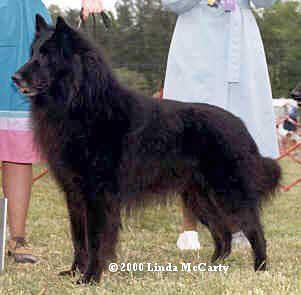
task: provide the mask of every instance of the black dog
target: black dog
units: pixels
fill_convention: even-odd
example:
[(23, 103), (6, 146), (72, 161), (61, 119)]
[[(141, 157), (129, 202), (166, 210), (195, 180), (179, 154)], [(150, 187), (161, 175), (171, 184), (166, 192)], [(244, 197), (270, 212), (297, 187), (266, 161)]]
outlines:
[(181, 195), (185, 204), (210, 231), (215, 243), (215, 250), (212, 260), (225, 257), (231, 253), (231, 233), (242, 229), (251, 243), (255, 258), (255, 270), (264, 270), (266, 266), (266, 244), (260, 220), (260, 204), (277, 188), (281, 172), (277, 162), (259, 155), (258, 148), (240, 119), (219, 108), (204, 104), (187, 104), (168, 100), (158, 101), (133, 92), (120, 85), (104, 60), (100, 51), (78, 32), (68, 26), (62, 18), (58, 19), (56, 27), (49, 27), (41, 17), (37, 15), (37, 30), (30, 60), (12, 78), (22, 91), (30, 97), (32, 117), (37, 140), (46, 156), (53, 174), (65, 192), (70, 218), (74, 249), (74, 261), (70, 273), (79, 270), (83, 275), (81, 282), (99, 281), (101, 274), (108, 263), (115, 255), (115, 249), (121, 224), (120, 209), (124, 206), (135, 206), (148, 200), (158, 201), (164, 199), (171, 190)]

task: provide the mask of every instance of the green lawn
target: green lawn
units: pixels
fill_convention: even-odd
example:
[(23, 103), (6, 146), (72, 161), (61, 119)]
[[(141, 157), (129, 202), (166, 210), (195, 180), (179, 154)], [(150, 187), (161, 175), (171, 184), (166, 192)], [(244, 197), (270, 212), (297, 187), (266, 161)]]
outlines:
[[(34, 266), (15, 265), (9, 257), (6, 261), (6, 272), (0, 278), (0, 294), (57, 294), (190, 294), (301, 294), (301, 187), (296, 187), (286, 193), (281, 193), (275, 201), (264, 209), (263, 220), (268, 243), (269, 271), (259, 273), (255, 273), (252, 268), (253, 263), (250, 249), (242, 249), (234, 248), (229, 258), (222, 263), (230, 266), (227, 274), (208, 272), (176, 272), (154, 273), (145, 271), (141, 272), (122, 272), (112, 273), (106, 272), (99, 286), (75, 286), (71, 278), (63, 278), (56, 275), (59, 271), (68, 267), (72, 260), (72, 253), (67, 214), (62, 195), (49, 175), (38, 182), (34, 187), (28, 222), (28, 237), (40, 259), (39, 264)], [(176, 241), (181, 222), (177, 201), (167, 208), (161, 207), (149, 208), (135, 217), (124, 219), (124, 226), (120, 239), (120, 244), (118, 252), (118, 263), (143, 263), (147, 262), (165, 265), (169, 262), (176, 266), (183, 262), (190, 262), (194, 265), (203, 262), (210, 264), (210, 257), (213, 251), (213, 244), (207, 230), (200, 226), (199, 230), (202, 246), (201, 252), (180, 252), (176, 247)], [(284, 162), (285, 175), (285, 182), (301, 175), (301, 167)], [(41, 169), (36, 167), (36, 173)]]

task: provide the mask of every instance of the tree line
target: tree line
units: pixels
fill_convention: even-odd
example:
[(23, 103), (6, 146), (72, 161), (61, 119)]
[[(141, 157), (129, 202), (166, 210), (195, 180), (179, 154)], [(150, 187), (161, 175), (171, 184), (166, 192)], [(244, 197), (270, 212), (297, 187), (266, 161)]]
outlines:
[[(162, 6), (161, 0), (119, 0), (116, 5), (116, 13), (111, 14), (112, 24), (110, 28), (106, 29), (101, 20), (100, 16), (96, 16), (95, 26), (91, 16), (83, 29), (102, 47), (105, 53), (111, 61), (114, 69), (121, 80), (131, 86), (148, 94), (152, 94), (161, 87), (164, 79), (168, 52), (176, 19), (175, 15), (164, 10)], [(300, 31), (301, 25), (301, 7), (300, 2), (287, 2), (283, 3), (279, 1), (272, 8), (254, 11), (262, 36), (265, 47), (274, 97), (287, 97), (290, 91), (301, 79), (301, 35)], [(80, 11), (71, 9), (63, 12), (58, 6), (52, 5), (49, 8), (54, 21), (58, 15), (63, 15), (71, 25), (78, 26)]]

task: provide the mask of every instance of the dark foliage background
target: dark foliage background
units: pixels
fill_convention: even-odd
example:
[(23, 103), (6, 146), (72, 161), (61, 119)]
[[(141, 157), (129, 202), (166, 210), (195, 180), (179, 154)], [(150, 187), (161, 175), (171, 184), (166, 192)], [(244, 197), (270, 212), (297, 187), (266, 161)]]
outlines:
[[(148, 94), (152, 94), (162, 85), (172, 33), (176, 20), (176, 16), (168, 12), (164, 11), (160, 0), (119, 0), (116, 5), (116, 12), (113, 16), (113, 24), (109, 31), (105, 29), (99, 16), (96, 22), (96, 33), (93, 29), (93, 19), (89, 19), (86, 28), (89, 34), (100, 44), (111, 61), (114, 69), (123, 82)], [(261, 31), (266, 51), (274, 97), (288, 96), (289, 90), (293, 88), (301, 78), (301, 7), (300, 2), (289, 2), (283, 3), (279, 2), (270, 9), (254, 11)], [(49, 7), (54, 20), (59, 15), (64, 15), (71, 25), (77, 26), (79, 21), (79, 10), (61, 11), (59, 7), (53, 5)]]

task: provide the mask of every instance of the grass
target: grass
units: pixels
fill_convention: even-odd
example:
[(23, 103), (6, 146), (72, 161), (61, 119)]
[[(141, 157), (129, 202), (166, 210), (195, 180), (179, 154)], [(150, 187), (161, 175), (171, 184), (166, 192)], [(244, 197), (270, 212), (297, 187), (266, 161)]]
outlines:
[[(295, 187), (287, 193), (283, 193), (264, 209), (263, 220), (268, 243), (269, 271), (259, 273), (255, 273), (252, 268), (253, 263), (250, 249), (244, 249), (234, 248), (229, 258), (221, 263), (230, 267), (226, 274), (214, 272), (146, 272), (120, 272), (112, 273), (106, 272), (99, 286), (74, 286), (74, 280), (57, 276), (57, 272), (70, 266), (72, 259), (72, 249), (70, 238), (67, 214), (62, 194), (48, 174), (34, 186), (28, 222), (28, 238), (33, 246), (35, 253), (39, 255), (40, 261), (36, 266), (16, 265), (9, 257), (6, 261), (6, 272), (0, 276), (0, 294), (10, 294), (19, 295), (28, 294), (53, 294), (57, 295), (72, 294), (201, 294), (301, 294), (301, 186)], [(182, 252), (178, 251), (175, 244), (181, 223), (178, 202), (166, 208), (162, 207), (148, 208), (142, 213), (138, 213), (136, 217), (124, 219), (124, 228), (121, 234), (117, 263), (142, 263), (147, 262), (165, 265), (170, 262), (174, 265), (178, 265), (182, 262), (190, 262), (194, 265), (203, 262), (210, 264), (210, 257), (213, 251), (213, 245), (208, 231), (200, 226), (199, 230), (202, 246), (201, 252)], [(284, 183), (301, 176), (301, 167), (284, 161), (285, 178)], [(36, 173), (40, 171), (42, 167), (35, 167)]]

